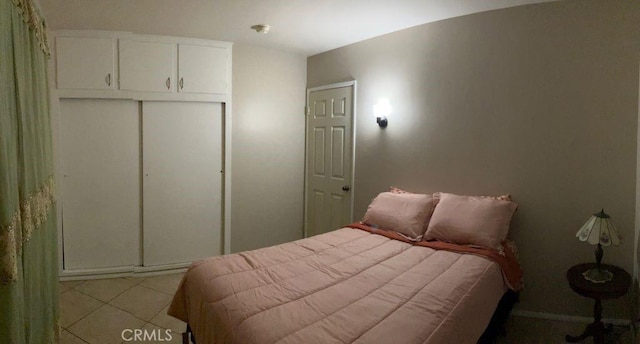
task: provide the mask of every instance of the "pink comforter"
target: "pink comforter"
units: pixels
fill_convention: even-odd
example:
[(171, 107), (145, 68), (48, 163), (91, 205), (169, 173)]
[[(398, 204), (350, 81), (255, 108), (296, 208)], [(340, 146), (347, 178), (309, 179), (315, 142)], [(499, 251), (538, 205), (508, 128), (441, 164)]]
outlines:
[(169, 308), (169, 314), (189, 323), (198, 344), (217, 343), (417, 343), (476, 343), (489, 321), (501, 297), (507, 289), (500, 267), (493, 261), (476, 255), (464, 254), (418, 246), (352, 228), (343, 228), (325, 234), (258, 250), (210, 258), (193, 263), (184, 277)]

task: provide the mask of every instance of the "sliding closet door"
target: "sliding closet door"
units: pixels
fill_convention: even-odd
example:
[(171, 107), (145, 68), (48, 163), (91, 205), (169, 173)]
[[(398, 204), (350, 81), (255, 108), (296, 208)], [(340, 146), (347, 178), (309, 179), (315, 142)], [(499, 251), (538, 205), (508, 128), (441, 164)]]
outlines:
[(143, 102), (143, 265), (149, 266), (188, 262), (208, 256), (221, 254), (222, 146), (222, 106), (218, 103), (184, 102)]
[(62, 174), (62, 185), (60, 186), (63, 228), (64, 266), (65, 270), (114, 268), (139, 265), (140, 255), (140, 177), (139, 107), (137, 102), (121, 100), (64, 100), (60, 100), (60, 167)]

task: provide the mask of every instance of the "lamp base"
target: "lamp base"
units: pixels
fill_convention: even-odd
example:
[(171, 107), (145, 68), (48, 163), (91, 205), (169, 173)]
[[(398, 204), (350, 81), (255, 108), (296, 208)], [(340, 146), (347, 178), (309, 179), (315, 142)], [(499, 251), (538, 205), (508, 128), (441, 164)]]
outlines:
[(589, 281), (595, 283), (605, 283), (612, 280), (614, 274), (607, 270), (597, 267), (598, 268), (591, 269), (583, 273), (584, 278)]

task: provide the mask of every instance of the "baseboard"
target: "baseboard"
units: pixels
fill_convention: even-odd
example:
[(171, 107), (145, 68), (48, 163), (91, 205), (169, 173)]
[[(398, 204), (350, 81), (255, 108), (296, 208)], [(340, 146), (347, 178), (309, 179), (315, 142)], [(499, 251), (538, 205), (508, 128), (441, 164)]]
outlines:
[[(517, 316), (542, 319), (560, 321), (574, 322), (588, 324), (592, 323), (594, 321), (593, 317), (585, 317), (568, 315), (562, 314), (539, 312), (530, 311), (522, 310), (513, 310), (511, 313), (512, 315)], [(602, 319), (603, 323), (608, 323), (619, 326), (631, 326), (631, 321), (627, 319)]]
[(182, 273), (186, 271), (190, 263), (181, 263), (177, 264), (173, 264), (160, 266), (147, 267), (135, 266), (98, 269), (68, 270), (63, 270), (59, 275), (59, 280), (62, 281), (102, 279), (125, 277), (148, 277), (158, 275), (177, 273)]
[(105, 278), (128, 277), (132, 276), (133, 270), (133, 266), (128, 266), (124, 267), (107, 268), (91, 269), (84, 269), (64, 270), (59, 273), (59, 280), (62, 281), (80, 280), (89, 279), (101, 279)]
[(167, 271), (172, 272), (185, 272), (192, 262), (187, 262), (185, 263), (180, 263), (163, 265), (153, 266), (138, 266), (134, 267), (134, 271), (136, 274), (143, 275), (160, 274), (167, 273)]

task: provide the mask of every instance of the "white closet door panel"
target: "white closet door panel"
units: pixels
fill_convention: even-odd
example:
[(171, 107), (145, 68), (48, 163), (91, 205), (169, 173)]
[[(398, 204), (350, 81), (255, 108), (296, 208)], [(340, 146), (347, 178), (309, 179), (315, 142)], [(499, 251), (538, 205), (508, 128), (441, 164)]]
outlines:
[(228, 79), (228, 71), (229, 49), (219, 47), (184, 44), (178, 44), (178, 54), (179, 92), (192, 93), (227, 94), (229, 90)]
[(138, 91), (161, 92), (171, 92), (175, 87), (175, 64), (176, 46), (172, 43), (125, 40), (121, 39), (119, 43), (120, 60), (120, 89)]
[(60, 101), (60, 157), (63, 180), (61, 201), (63, 221), (64, 268), (70, 270), (139, 265), (140, 253), (140, 174), (139, 141), (139, 108), (137, 102), (121, 100), (64, 100)]
[(77, 89), (106, 90), (115, 88), (115, 40), (110, 38), (88, 38), (66, 37), (56, 37), (57, 87), (61, 89)]
[(222, 142), (222, 109), (219, 103), (175, 102), (143, 102), (143, 215), (144, 227), (143, 265), (148, 266), (159, 265), (191, 261), (208, 256), (221, 254)]

